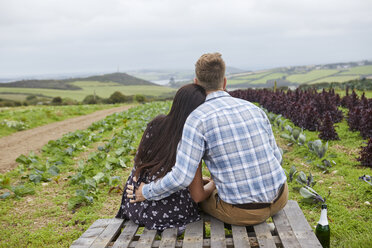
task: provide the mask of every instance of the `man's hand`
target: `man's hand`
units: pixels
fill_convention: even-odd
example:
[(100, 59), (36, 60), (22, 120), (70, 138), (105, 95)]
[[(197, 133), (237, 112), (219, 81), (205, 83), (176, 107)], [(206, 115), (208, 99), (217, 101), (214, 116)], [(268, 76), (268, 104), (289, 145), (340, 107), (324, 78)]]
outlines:
[(127, 194), (127, 198), (131, 199), (130, 202), (130, 203), (141, 202), (145, 200), (146, 200), (142, 194), (142, 189), (145, 184), (145, 183), (142, 182), (139, 187), (135, 190), (133, 185), (128, 185), (127, 188), (126, 192)]

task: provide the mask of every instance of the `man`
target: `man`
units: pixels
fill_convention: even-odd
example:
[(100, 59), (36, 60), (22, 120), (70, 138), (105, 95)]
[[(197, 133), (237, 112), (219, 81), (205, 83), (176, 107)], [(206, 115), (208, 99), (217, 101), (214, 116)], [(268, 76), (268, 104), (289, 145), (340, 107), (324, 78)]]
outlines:
[[(164, 178), (146, 185), (142, 184), (136, 191), (134, 202), (145, 200), (159, 200), (187, 186), (192, 182), (200, 160), (204, 160), (216, 185), (216, 189), (209, 198), (201, 203), (203, 211), (227, 223), (239, 225), (250, 225), (261, 223), (284, 207), (288, 198), (288, 188), (285, 174), (280, 164), (281, 154), (276, 144), (269, 120), (262, 110), (250, 102), (232, 97), (226, 92), (225, 64), (219, 53), (203, 54), (197, 62), (195, 68), (196, 74), (195, 83), (205, 87), (207, 94), (206, 101), (190, 114), (184, 126), (182, 138), (178, 147), (176, 163), (172, 170)], [(131, 188), (127, 192), (129, 198), (134, 198)]]

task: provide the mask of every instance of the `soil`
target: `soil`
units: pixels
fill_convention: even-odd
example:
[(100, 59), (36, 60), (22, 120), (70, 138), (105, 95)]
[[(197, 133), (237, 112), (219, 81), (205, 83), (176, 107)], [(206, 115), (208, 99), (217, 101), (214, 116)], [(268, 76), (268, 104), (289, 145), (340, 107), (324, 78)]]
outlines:
[(97, 111), (91, 114), (77, 117), (58, 122), (53, 123), (31, 129), (18, 132), (0, 139), (0, 173), (4, 173), (13, 169), (17, 166), (15, 159), (22, 154), (28, 155), (30, 151), (34, 151), (36, 153), (40, 153), (41, 148), (51, 140), (59, 139), (65, 134), (80, 129), (85, 129), (91, 125), (92, 123), (100, 120), (111, 114), (128, 110), (132, 106), (123, 106), (114, 108)]

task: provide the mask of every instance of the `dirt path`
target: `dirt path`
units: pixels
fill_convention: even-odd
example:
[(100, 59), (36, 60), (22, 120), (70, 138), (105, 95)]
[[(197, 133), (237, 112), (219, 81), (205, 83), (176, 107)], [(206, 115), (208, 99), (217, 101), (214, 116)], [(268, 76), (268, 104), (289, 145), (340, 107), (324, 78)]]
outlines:
[(0, 174), (14, 169), (17, 165), (15, 159), (22, 154), (27, 155), (31, 151), (39, 152), (43, 145), (47, 144), (49, 140), (54, 140), (60, 138), (65, 134), (80, 129), (85, 129), (90, 126), (94, 122), (100, 120), (111, 114), (127, 110), (132, 106), (123, 106), (114, 108), (97, 111), (91, 114), (77, 117), (58, 122), (53, 123), (28, 130), (21, 131), (5, 137), (0, 138)]

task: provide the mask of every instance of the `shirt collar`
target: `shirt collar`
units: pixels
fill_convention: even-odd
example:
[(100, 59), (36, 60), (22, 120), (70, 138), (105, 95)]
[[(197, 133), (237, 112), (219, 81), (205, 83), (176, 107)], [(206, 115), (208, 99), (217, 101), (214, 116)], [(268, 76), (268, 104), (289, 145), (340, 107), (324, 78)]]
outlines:
[(217, 98), (226, 96), (230, 96), (226, 91), (218, 90), (220, 91), (216, 91), (211, 93), (207, 95), (206, 100), (207, 101)]

